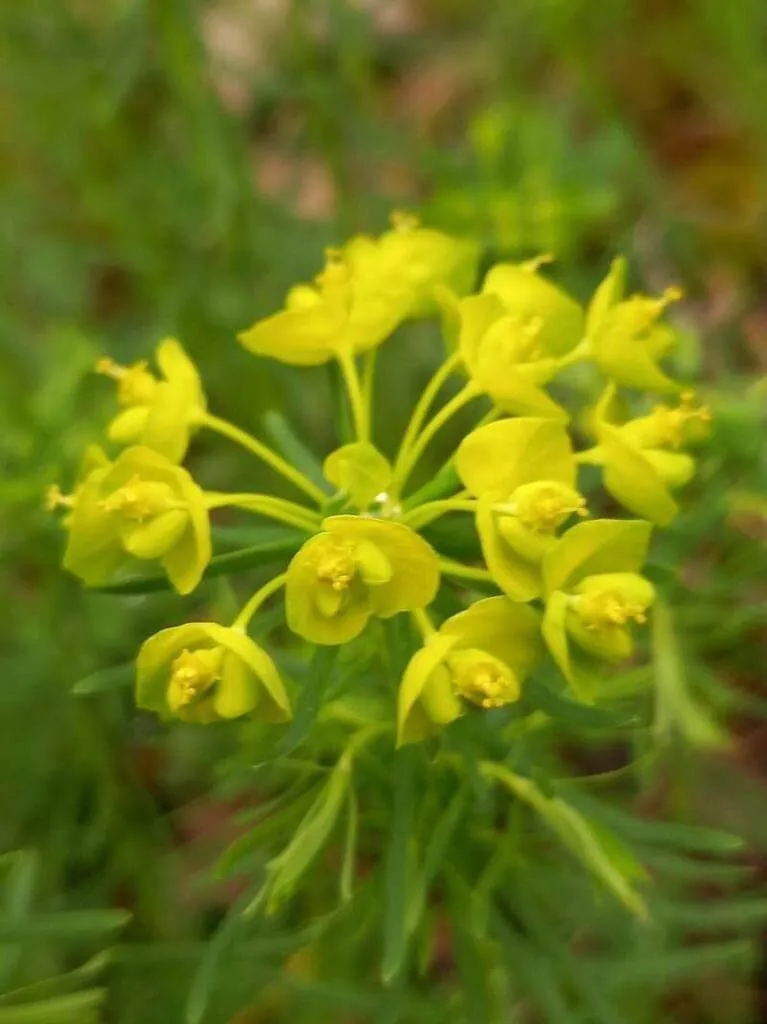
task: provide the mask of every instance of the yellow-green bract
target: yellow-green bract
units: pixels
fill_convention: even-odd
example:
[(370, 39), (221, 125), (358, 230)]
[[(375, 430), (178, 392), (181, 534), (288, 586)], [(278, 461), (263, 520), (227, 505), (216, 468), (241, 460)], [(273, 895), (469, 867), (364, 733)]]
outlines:
[(406, 668), (399, 691), (397, 728), (398, 744), (419, 741), (437, 732), (465, 712), (465, 702), (484, 708), (498, 707), (519, 699), (523, 679), (535, 663), (541, 648), (539, 617), (534, 610), (524, 605), (513, 603), (503, 596), (479, 600), (468, 609), (448, 619), (413, 657)]
[(203, 493), (186, 470), (149, 448), (136, 446), (124, 450), (112, 464), (99, 449), (93, 449), (85, 477), (75, 490), (71, 511), (66, 520), (68, 536), (63, 565), (89, 585), (100, 585), (135, 559), (159, 561), (176, 590), (185, 595), (196, 587), (211, 556), (210, 526)]
[(288, 566), (286, 589), (286, 608), (288, 624), (296, 633), (317, 644), (340, 644), (350, 641), (362, 631), (372, 615), (388, 618), (400, 612), (424, 607), (433, 601), (439, 581), (438, 558), (427, 542), (401, 523), (350, 515), (326, 518), (322, 531), (305, 543)]
[(204, 723), (235, 718), (252, 713), (263, 722), (282, 722), (292, 717), (289, 701), (273, 660), (240, 629), (204, 622), (187, 624), (163, 630), (151, 637), (143, 645), (137, 658), (137, 704), (165, 716), (176, 716), (187, 722)]

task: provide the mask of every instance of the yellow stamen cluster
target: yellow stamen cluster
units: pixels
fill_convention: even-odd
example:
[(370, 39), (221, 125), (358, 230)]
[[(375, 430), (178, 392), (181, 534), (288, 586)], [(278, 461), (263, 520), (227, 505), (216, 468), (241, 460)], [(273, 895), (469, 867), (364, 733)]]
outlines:
[(507, 503), (499, 507), (501, 511), (515, 515), (523, 525), (537, 532), (552, 533), (573, 513), (583, 518), (588, 515), (585, 499), (574, 489), (558, 481), (538, 481), (517, 487)]
[(173, 497), (173, 492), (169, 485), (161, 482), (144, 480), (135, 474), (127, 483), (101, 502), (101, 506), (105, 511), (119, 514), (128, 519), (140, 522), (176, 507)]
[(681, 447), (685, 440), (685, 429), (687, 425), (696, 421), (704, 425), (710, 423), (712, 417), (710, 409), (706, 406), (695, 406), (695, 397), (693, 392), (687, 391), (681, 395), (680, 405), (676, 408), (660, 405), (656, 406), (651, 413), (662, 445), (677, 448)]
[(212, 687), (221, 678), (220, 671), (223, 652), (222, 648), (192, 650), (184, 649), (172, 662), (170, 685), (175, 704), (179, 707), (187, 706), (196, 700)]
[(316, 574), (319, 581), (323, 583), (329, 583), (334, 591), (341, 592), (347, 589), (356, 575), (357, 568), (352, 547), (345, 545), (337, 545), (323, 553), (317, 565)]
[(484, 652), (468, 650), (459, 652), (451, 657), (448, 662), (452, 678), (454, 692), (473, 703), (485, 709), (500, 707), (517, 699), (519, 695), (519, 684), (517, 680), (503, 663)]
[(479, 345), (479, 360), (491, 366), (497, 366), (499, 362), (511, 366), (534, 361), (547, 356), (540, 337), (544, 324), (543, 318), (538, 316), (524, 319), (506, 314), (490, 327)]
[(74, 503), (74, 499), (72, 495), (68, 495), (63, 493), (57, 484), (53, 484), (48, 489), (45, 495), (44, 504), (47, 511), (51, 512), (61, 508), (71, 508)]
[(633, 621), (643, 625), (647, 620), (646, 612), (654, 597), (653, 587), (641, 577), (627, 575), (625, 581), (614, 581), (606, 578), (603, 584), (598, 577), (592, 577), (581, 585), (581, 593), (572, 598), (571, 604), (586, 629), (594, 631), (601, 631), (624, 627)]

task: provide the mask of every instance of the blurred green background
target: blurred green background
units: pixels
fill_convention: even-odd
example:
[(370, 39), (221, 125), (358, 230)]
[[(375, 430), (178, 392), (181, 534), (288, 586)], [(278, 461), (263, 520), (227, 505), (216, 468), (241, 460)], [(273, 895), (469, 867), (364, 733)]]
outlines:
[[(735, 738), (725, 753), (674, 756), (653, 803), (746, 833), (758, 868), (765, 855), (767, 552), (764, 380), (767, 373), (767, 6), (760, 0), (545, 0), (32, 0), (0, 4), (0, 597), (4, 611), (0, 628), (0, 851), (0, 986), (38, 983), (99, 953), (130, 909), (133, 946), (110, 971), (108, 995), (99, 989), (99, 960), (64, 985), (88, 997), (41, 1022), (94, 1021), (106, 997), (107, 1020), (128, 1024), (178, 1020), (203, 941), (233, 894), (208, 880), (207, 869), (232, 834), (234, 809), (222, 780), (220, 737), (181, 727), (168, 731), (135, 714), (127, 686), (73, 698), (72, 685), (90, 673), (129, 661), (142, 638), (159, 627), (228, 605), (227, 587), (210, 585), (186, 601), (163, 595), (125, 600), (87, 594), (59, 569), (62, 534), (41, 503), (48, 483), (71, 484), (83, 446), (98, 436), (112, 406), (111, 387), (89, 371), (101, 352), (127, 362), (145, 355), (166, 333), (179, 336), (203, 371), (212, 410), (266, 437), (279, 410), (322, 456), (333, 447), (329, 382), (323, 369), (297, 372), (246, 355), (233, 340), (236, 332), (280, 305), (287, 286), (317, 272), (323, 247), (358, 231), (381, 231), (392, 208), (418, 210), (429, 224), (478, 236), (487, 260), (555, 253), (554, 276), (585, 298), (619, 251), (629, 256), (633, 285), (651, 291), (679, 281), (687, 297), (673, 315), (683, 340), (676, 364), (716, 409), (716, 428), (684, 515), (663, 541), (663, 558), (678, 574), (685, 677), (694, 711), (684, 722), (703, 747), (714, 721), (727, 722)], [(399, 338), (383, 355), (376, 437), (388, 452), (440, 351), (436, 330), (426, 329)], [(744, 982), (699, 979), (677, 993), (673, 1021), (749, 1021), (761, 981), (757, 973)], [(276, 483), (232, 450), (202, 437), (191, 452), (195, 470), (209, 486), (226, 486), (236, 472), (253, 489)], [(236, 1013), (266, 982), (243, 964), (228, 971), (211, 1021), (254, 1022), (271, 1018)], [(44, 915), (35, 935), (15, 927), (32, 909)]]

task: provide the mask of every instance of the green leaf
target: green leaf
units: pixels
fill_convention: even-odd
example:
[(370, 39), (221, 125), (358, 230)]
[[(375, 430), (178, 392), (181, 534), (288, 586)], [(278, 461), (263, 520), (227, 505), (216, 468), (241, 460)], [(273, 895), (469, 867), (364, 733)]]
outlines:
[(414, 767), (415, 750), (409, 746), (397, 750), (394, 755), (393, 774), (393, 807), (389, 838), (384, 865), (384, 946), (381, 972), (384, 983), (391, 986), (400, 975), (404, 965), (408, 942), (408, 895), (410, 890), (409, 873), (409, 849), (414, 826), (415, 810)]
[(88, 910), (84, 911), (66, 911), (48, 914), (40, 914), (22, 919), (17, 919), (7, 914), (0, 915), (0, 942), (29, 942), (44, 938), (76, 939), (107, 933), (121, 929), (127, 924), (131, 917), (129, 912), (118, 910)]
[(207, 944), (204, 954), (195, 973), (187, 1000), (184, 1020), (186, 1024), (202, 1024), (206, 1014), (212, 990), (215, 984), (222, 958), (234, 943), (238, 935), (247, 923), (244, 913), (246, 907), (252, 903), (253, 892), (252, 890), (242, 896), (232, 905), (211, 939)]
[(472, 897), (471, 887), (452, 869), (447, 877), (447, 893), (449, 904), (450, 927), (453, 940), (453, 953), (461, 985), (460, 998), (463, 1011), (461, 1019), (485, 1022), (496, 1021), (499, 1017), (493, 1013), (491, 986), (493, 964), (488, 962), (489, 941), (472, 929), (472, 922), (466, 913), (466, 908)]
[(282, 793), (257, 808), (249, 815), (247, 820), (248, 830), (232, 842), (216, 862), (213, 871), (216, 878), (225, 878), (245, 858), (260, 847), (265, 847), (276, 831), (288, 826), (292, 817), (297, 817), (307, 810), (316, 794), (314, 788), (307, 790), (305, 780), (300, 777)]
[[(0, 860), (0, 866), (6, 868), (5, 895), (3, 902), (3, 908), (11, 921), (22, 922), (26, 919), (30, 909), (39, 868), (39, 861), (35, 851), (19, 850), (5, 855)], [(23, 952), (17, 945), (0, 949), (0, 991), (4, 990), (9, 980), (14, 974)]]
[(353, 895), (355, 876), (359, 823), (358, 801), (354, 790), (350, 787), (347, 809), (347, 825), (340, 878), (340, 896), (342, 904), (350, 903)]
[(711, 750), (723, 750), (730, 744), (726, 733), (709, 715), (691, 694), (685, 677), (684, 664), (679, 648), (671, 609), (659, 598), (654, 605), (652, 619), (652, 645), (656, 702), (655, 733), (659, 740), (668, 739), (673, 732), (677, 732), (694, 747)]
[(272, 441), (280, 454), (318, 486), (329, 493), (332, 490), (323, 476), (321, 463), (301, 438), (297, 435), (288, 419), (274, 409), (264, 413), (263, 422), (266, 433)]
[(696, 933), (708, 934), (724, 930), (736, 931), (742, 933), (751, 930), (762, 929), (767, 921), (767, 898), (756, 899), (752, 895), (738, 899), (730, 898), (715, 902), (708, 899), (704, 902), (689, 904), (676, 903), (657, 899), (653, 901), (653, 916), (661, 922), (684, 929), (694, 929)]
[(293, 720), (278, 744), (276, 750), (277, 755), (287, 755), (297, 748), (308, 736), (317, 719), (324, 695), (332, 680), (333, 670), (336, 665), (340, 648), (335, 646), (318, 646), (315, 650), (299, 695)]
[(74, 684), (71, 691), (74, 696), (86, 696), (132, 685), (135, 678), (135, 665), (132, 661), (121, 665), (97, 671), (88, 675)]
[(578, 1006), (582, 1007), (588, 1020), (594, 1024), (625, 1024), (624, 1013), (611, 1003), (606, 996), (600, 979), (583, 970), (583, 961), (573, 956), (567, 943), (563, 941), (562, 934), (554, 929), (552, 920), (544, 910), (540, 896), (528, 885), (517, 885), (507, 896), (509, 906), (520, 919), (529, 945), (533, 944), (542, 959), (554, 968), (559, 979), (575, 994)]
[(408, 934), (414, 933), (422, 917), (426, 903), (430, 886), (443, 864), (446, 852), (466, 808), (468, 793), (467, 785), (463, 785), (455, 794), (442, 813), (433, 828), (423, 856), (423, 865), (414, 887), (407, 927)]
[(286, 848), (267, 864), (267, 912), (272, 913), (294, 892), (297, 884), (327, 841), (337, 821), (350, 784), (352, 760), (348, 752), (342, 756), (314, 802), (296, 829), (293, 838)]
[(524, 684), (524, 694), (534, 708), (542, 710), (563, 725), (578, 730), (608, 731), (635, 727), (638, 723), (638, 716), (634, 710), (615, 710), (596, 706), (572, 700), (560, 692), (534, 678), (528, 678)]
[(80, 990), (85, 982), (89, 982), (104, 971), (112, 962), (112, 953), (102, 951), (77, 968), (67, 972), (29, 984), (0, 995), (0, 1006), (37, 1002)]
[(560, 990), (560, 981), (552, 969), (548, 958), (537, 955), (527, 937), (520, 936), (515, 929), (497, 910), (493, 916), (493, 930), (500, 938), (509, 953), (509, 961), (515, 965), (515, 972), (536, 1003), (538, 1008), (545, 1013), (547, 1024), (575, 1024), (575, 1020)]
[(599, 977), (606, 986), (620, 991), (625, 985), (657, 981), (661, 977), (665, 987), (690, 975), (693, 980), (698, 980), (717, 968), (739, 969), (750, 972), (753, 968), (757, 952), (753, 940), (736, 939), (718, 943), (700, 944), (684, 949), (665, 949), (652, 956), (634, 955), (611, 962), (605, 962), (600, 966)]
[(742, 838), (718, 829), (680, 823), (668, 823), (634, 817), (565, 783), (557, 783), (556, 788), (567, 795), (569, 801), (597, 820), (601, 820), (614, 831), (620, 834), (629, 842), (696, 854), (725, 855), (742, 852), (746, 845)]
[(104, 1004), (107, 996), (107, 989), (92, 989), (83, 992), (56, 997), (34, 1003), (10, 1007), (0, 1007), (0, 1024), (97, 1024), (101, 1017), (100, 1011)]
[[(269, 564), (275, 561), (289, 558), (297, 552), (306, 539), (306, 535), (300, 531), (281, 527), (264, 527), (262, 541), (247, 548), (213, 557), (202, 576), (203, 581), (224, 574), (233, 574)], [(154, 576), (135, 577), (93, 588), (94, 591), (105, 594), (123, 596), (146, 594), (173, 590), (166, 575), (152, 575)]]
[[(531, 780), (515, 774), (504, 766), (493, 762), (481, 762), (480, 770), (485, 776), (501, 782), (509, 791), (534, 809), (578, 859), (630, 910), (640, 918), (647, 918), (647, 909), (644, 901), (635, 888), (631, 879), (643, 875), (641, 866), (615, 835), (608, 846), (604, 840), (604, 832), (593, 829), (589, 821), (575, 807), (558, 797), (545, 795)], [(619, 846), (621, 851), (620, 859), (615, 855)], [(633, 865), (631, 873), (625, 867), (629, 864)]]
[(742, 887), (748, 884), (754, 873), (754, 866), (741, 863), (730, 863), (687, 857), (677, 853), (639, 846), (638, 855), (643, 863), (656, 874), (662, 877), (692, 885), (709, 885)]

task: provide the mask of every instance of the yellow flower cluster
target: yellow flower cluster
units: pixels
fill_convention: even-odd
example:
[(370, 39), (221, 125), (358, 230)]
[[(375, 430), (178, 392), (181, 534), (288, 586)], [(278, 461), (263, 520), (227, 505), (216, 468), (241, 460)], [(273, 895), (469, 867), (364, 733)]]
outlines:
[[(287, 626), (310, 645), (343, 645), (361, 635), (371, 619), (408, 615), (420, 640), (401, 680), (396, 725), (398, 743), (423, 740), (473, 708), (479, 714), (519, 700), (528, 674), (548, 653), (579, 700), (595, 700), (607, 670), (633, 655), (632, 625), (645, 623), (655, 592), (642, 575), (653, 525), (667, 525), (679, 510), (671, 492), (689, 481), (694, 471), (693, 457), (679, 449), (704, 437), (710, 415), (659, 366), (675, 338), (662, 313), (679, 294), (671, 288), (660, 298), (624, 295), (625, 264), (618, 259), (585, 307), (542, 275), (543, 260), (493, 265), (474, 294), (477, 247), (401, 216), (378, 238), (358, 236), (331, 253), (314, 282), (292, 288), (282, 309), (239, 335), (248, 351), (299, 367), (337, 361), (346, 389), (356, 438), (325, 457), (325, 491), (263, 442), (209, 412), (197, 370), (176, 340), (165, 340), (156, 348), (156, 372), (143, 362), (125, 368), (103, 359), (96, 369), (115, 379), (120, 410), (107, 429), (108, 440), (124, 448), (113, 460), (97, 447), (87, 452), (80, 479), (68, 497), (53, 489), (50, 504), (66, 508), (64, 565), (89, 585), (100, 586), (142, 561), (158, 561), (178, 593), (187, 594), (199, 584), (211, 559), (210, 510), (228, 505), (286, 524), (305, 537), (284, 571), (255, 593), (230, 626), (200, 621), (164, 630), (145, 642), (138, 656), (137, 701), (143, 708), (198, 724), (253, 714), (263, 721), (286, 721), (291, 715), (290, 701), (272, 658), (248, 636), (248, 625), (266, 599), (284, 586)], [(390, 461), (371, 443), (374, 351), (404, 320), (440, 316), (448, 339), (448, 355), (416, 405), (396, 456)], [(181, 465), (194, 432), (205, 427), (242, 445), (301, 490), (301, 502), (262, 494), (206, 492)], [(452, 460), (454, 487), (420, 503), (407, 484), (428, 443), (457, 410), (482, 395), (487, 410), (481, 423), (460, 441)], [(576, 452), (555, 380), (572, 365), (591, 363), (604, 382), (591, 416), (592, 444)], [(469, 512), (476, 526), (477, 559), (466, 565), (437, 550), (422, 535), (438, 517)], [(578, 473), (583, 465), (599, 466), (608, 495), (638, 519), (591, 518)], [(436, 624), (430, 610), (444, 577), (465, 581), (466, 609)], [(625, 416), (639, 392), (679, 393), (679, 402), (656, 404), (639, 416)], [(456, 394), (432, 414), (441, 389), (452, 374), (462, 381)], [(470, 602), (477, 586), (496, 588), (497, 595)]]

